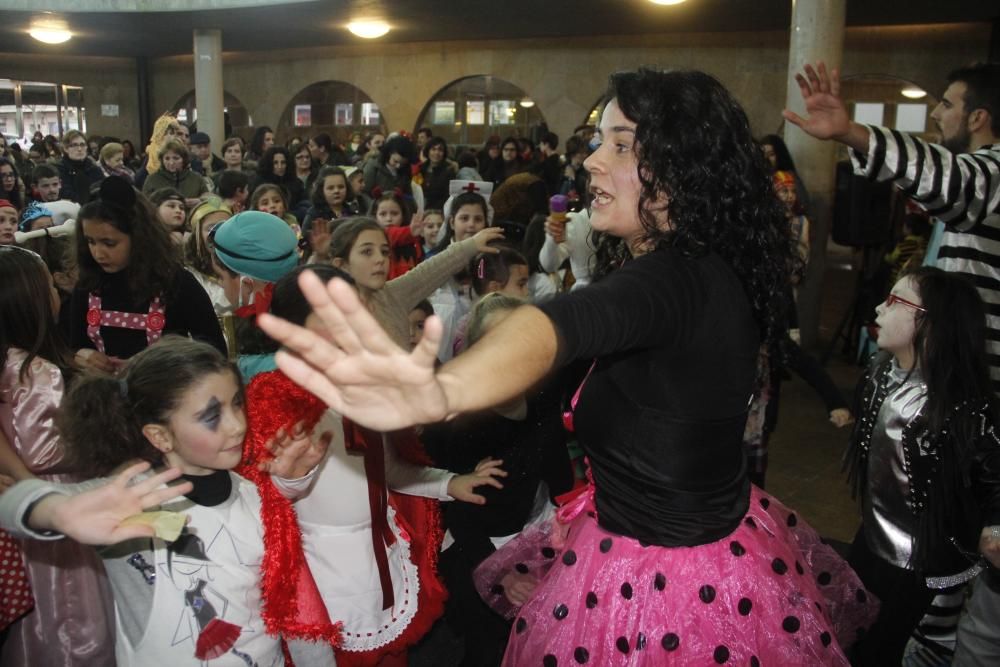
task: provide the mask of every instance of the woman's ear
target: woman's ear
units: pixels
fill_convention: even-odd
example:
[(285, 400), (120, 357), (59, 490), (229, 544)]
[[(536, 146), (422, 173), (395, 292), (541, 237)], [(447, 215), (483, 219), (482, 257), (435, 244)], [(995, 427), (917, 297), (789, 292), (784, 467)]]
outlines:
[(171, 452), (174, 447), (173, 438), (169, 430), (166, 426), (159, 424), (146, 424), (141, 429), (143, 434), (154, 447), (165, 454)]

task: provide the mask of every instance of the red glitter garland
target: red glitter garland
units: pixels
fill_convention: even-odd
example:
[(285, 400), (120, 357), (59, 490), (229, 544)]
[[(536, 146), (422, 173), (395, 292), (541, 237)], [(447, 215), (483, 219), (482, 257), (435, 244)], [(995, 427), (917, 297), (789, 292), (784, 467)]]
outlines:
[(287, 428), (299, 421), (304, 421), (307, 429), (312, 429), (326, 409), (326, 405), (291, 381), (278, 370), (257, 375), (246, 388), (247, 430), (242, 461), (236, 472), (256, 484), (261, 498), (261, 520), (264, 527), (265, 553), (261, 568), (263, 606), (261, 614), (269, 633), (281, 635), (285, 639), (297, 638), (328, 642), (335, 646), (340, 644), (342, 623), (331, 621), (305, 559), (301, 533), (292, 503), (279, 492), (268, 474), (257, 469), (257, 463), (271, 456), (264, 445), (283, 427)]

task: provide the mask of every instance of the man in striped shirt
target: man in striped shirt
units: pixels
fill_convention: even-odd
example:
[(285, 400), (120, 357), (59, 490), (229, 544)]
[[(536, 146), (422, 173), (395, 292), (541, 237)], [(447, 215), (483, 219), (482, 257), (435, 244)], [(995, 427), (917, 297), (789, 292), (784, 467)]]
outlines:
[[(949, 75), (949, 85), (931, 116), (940, 131), (941, 145), (931, 144), (894, 130), (852, 122), (839, 93), (839, 71), (827, 72), (823, 62), (814, 67), (808, 65), (796, 76), (808, 115), (806, 119), (786, 109), (784, 117), (817, 139), (833, 139), (849, 146), (856, 172), (874, 180), (891, 181), (931, 215), (946, 223), (936, 265), (944, 270), (965, 275), (976, 285), (987, 306), (988, 357), (994, 390), (1000, 394), (1000, 64), (978, 64), (956, 70)], [(953, 665), (973, 666), (1000, 665), (1000, 594), (989, 588), (986, 578), (980, 576), (958, 632), (958, 644)], [(992, 547), (1000, 527), (986, 528), (981, 548)], [(960, 593), (952, 588), (952, 597)]]

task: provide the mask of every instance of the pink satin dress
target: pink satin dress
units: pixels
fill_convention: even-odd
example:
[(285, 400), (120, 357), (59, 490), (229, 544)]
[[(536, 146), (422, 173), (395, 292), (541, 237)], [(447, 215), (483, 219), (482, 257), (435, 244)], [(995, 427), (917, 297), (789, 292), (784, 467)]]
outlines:
[[(56, 667), (102, 667), (115, 665), (115, 630), (113, 600), (102, 562), (93, 548), (66, 539), (51, 541), (27, 540), (20, 542), (35, 601), (34, 610), (11, 625), (9, 635), (0, 652), (0, 665), (7, 667), (35, 666)], [(55, 417), (64, 392), (63, 377), (55, 365), (38, 358), (34, 359), (26, 376), (20, 380), (19, 371), (27, 355), (22, 349), (10, 348), (0, 378), (0, 429), (31, 472), (41, 478), (55, 482), (80, 481), (68, 473), (63, 463), (64, 451), (55, 427)]]

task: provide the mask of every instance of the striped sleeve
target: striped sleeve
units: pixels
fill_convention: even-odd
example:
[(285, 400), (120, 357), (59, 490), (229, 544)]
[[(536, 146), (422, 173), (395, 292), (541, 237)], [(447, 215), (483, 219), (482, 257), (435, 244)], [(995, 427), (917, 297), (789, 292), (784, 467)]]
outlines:
[(867, 155), (851, 150), (851, 157), (856, 173), (874, 180), (894, 182), (905, 194), (931, 214), (959, 231), (967, 231), (982, 223), (988, 216), (1000, 212), (1000, 145), (986, 146), (973, 153), (955, 155), (941, 145), (931, 144), (910, 135), (878, 126), (866, 126), (871, 130)]

